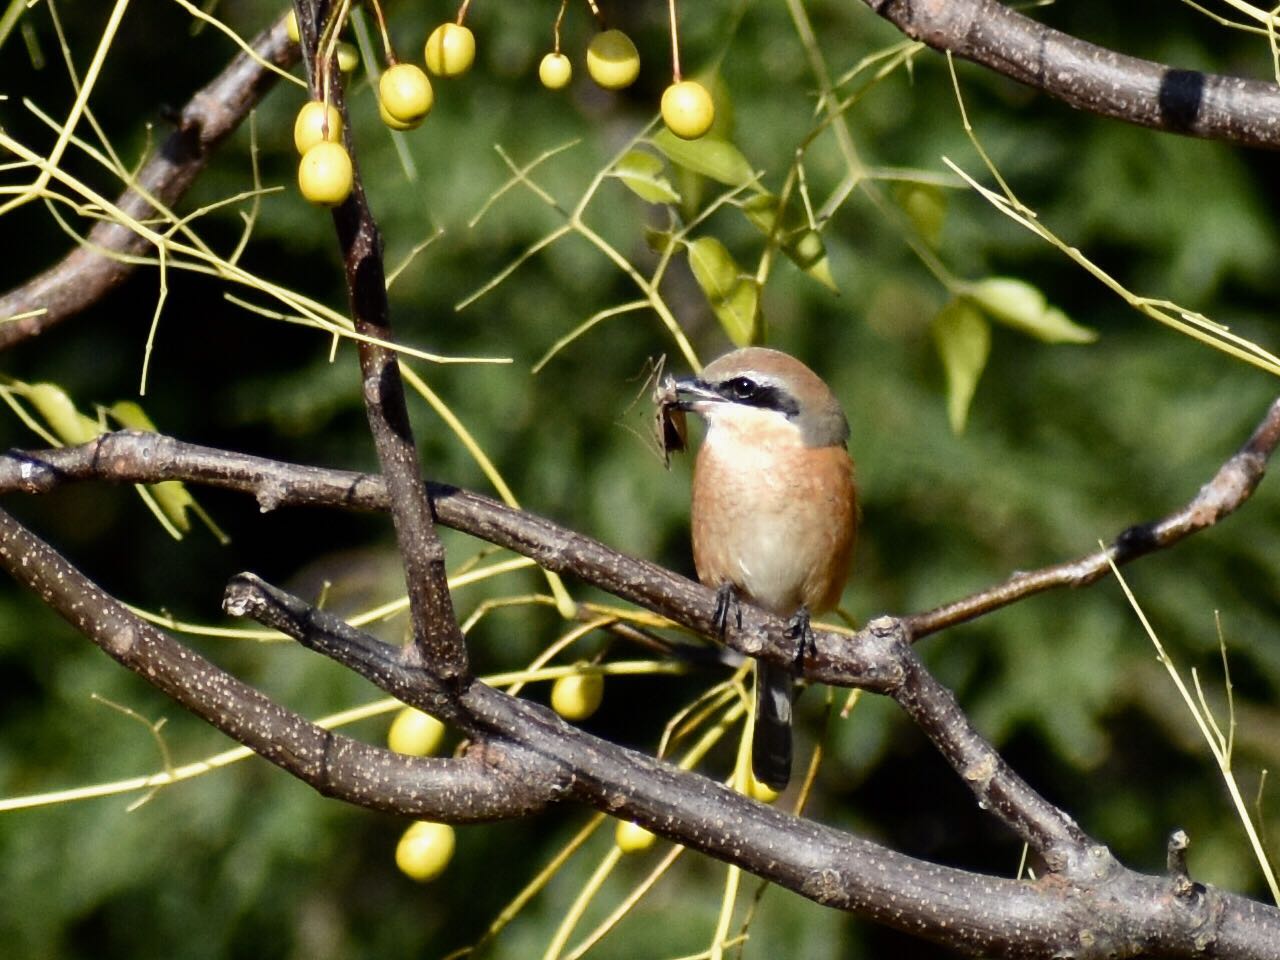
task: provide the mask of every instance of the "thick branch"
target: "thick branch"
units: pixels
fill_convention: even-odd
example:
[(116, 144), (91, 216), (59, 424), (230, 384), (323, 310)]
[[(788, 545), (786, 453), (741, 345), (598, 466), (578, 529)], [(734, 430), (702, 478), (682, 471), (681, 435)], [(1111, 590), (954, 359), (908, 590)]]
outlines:
[[(1089, 882), (1069, 883), (1049, 878), (1034, 882), (982, 876), (913, 859), (817, 823), (792, 817), (694, 773), (682, 771), (574, 728), (544, 708), (509, 696), (476, 682), (462, 695), (461, 704), (502, 743), (514, 742), (569, 770), (574, 797), (610, 815), (634, 820), (672, 840), (745, 869), (825, 905), (856, 912), (892, 926), (970, 952), (1009, 957), (1077, 956), (1276, 957), (1280, 934), (1280, 911), (1208, 887), (1187, 888), (1183, 878), (1152, 878), (1126, 870), (1104, 855)], [(398, 697), (413, 702), (416, 690), (431, 690), (437, 681), (404, 659), (399, 648), (382, 642), (254, 578), (241, 575), (227, 590), (237, 607), (360, 673)]]
[(1110, 51), (1041, 24), (993, 0), (863, 0), (871, 9), (911, 37), (987, 67), (1062, 100), (1077, 108), (1154, 129), (1251, 146), (1280, 149), (1280, 88), (1276, 84), (1175, 68)]
[(419, 817), (465, 822), (525, 816), (555, 800), (562, 775), (555, 766), (512, 743), (509, 750), (483, 750), (459, 759), (410, 758), (327, 731), (279, 705), (136, 616), (4, 511), (0, 511), (0, 565), (108, 654), (203, 719), (325, 795), (365, 807)]
[[(352, 159), (355, 183), (350, 197), (332, 213), (345, 268), (352, 316), (357, 333), (380, 342), (362, 339), (358, 345), (365, 409), (388, 494), (409, 600), (416, 653), (432, 662), (432, 671), (444, 680), (464, 682), (468, 675), (467, 652), (448, 589), (444, 549), (434, 528), (435, 518), (418, 460), (396, 353), (384, 344), (393, 341), (386, 290), (381, 237), (364, 193), (338, 68), (330, 64), (328, 98), (344, 115), (344, 140)], [(317, 19), (330, 13), (328, 0), (295, 0), (313, 98), (323, 99), (322, 74), (312, 52), (316, 49)]]
[(1015, 772), (973, 725), (949, 689), (932, 676), (913, 649), (902, 621), (883, 618), (870, 622), (864, 632), (884, 641), (884, 656), (891, 658), (901, 679), (888, 693), (920, 728), (975, 796), (981, 808), (994, 814), (1045, 860), (1048, 870), (1081, 882), (1092, 882), (1104, 877), (1117, 866), (1109, 849), (1091, 839), (1070, 817), (1039, 794)]
[[(381, 476), (295, 465), (189, 444), (159, 434), (126, 432), (105, 434), (84, 445), (54, 450), (0, 453), (0, 492), (44, 493), (68, 481), (96, 479), (119, 483), (156, 482), (166, 479), (180, 479), (253, 494), (264, 511), (290, 505), (320, 505), (361, 510), (387, 510), (389, 498)], [(625, 599), (652, 609), (702, 635), (716, 635), (714, 591), (648, 561), (630, 557), (551, 521), (510, 507), (484, 496), (445, 484), (428, 485), (439, 523), (530, 557), (547, 569), (573, 575)], [(864, 657), (854, 636), (818, 629), (816, 651), (805, 659), (805, 676), (810, 680), (883, 692), (900, 677), (881, 675), (882, 662)], [(731, 631), (729, 645), (750, 656), (767, 655), (792, 664), (795, 644), (785, 637), (785, 622), (754, 607), (742, 606), (742, 629)]]
[[(274, 84), (278, 76), (241, 51), (213, 81), (195, 93), (178, 116), (177, 127), (135, 176), (135, 185), (122, 194), (116, 204), (139, 222), (153, 218), (156, 209), (144, 194), (171, 208), (182, 197), (214, 152)], [(86, 244), (77, 248), (52, 267), (0, 297), (0, 351), (34, 336), (96, 303), (130, 276), (138, 265), (118, 258), (146, 254), (150, 243), (124, 224), (103, 220), (90, 229)], [(282, 20), (256, 37), (251, 46), (263, 59), (284, 69), (297, 60), (297, 46), (289, 41)]]

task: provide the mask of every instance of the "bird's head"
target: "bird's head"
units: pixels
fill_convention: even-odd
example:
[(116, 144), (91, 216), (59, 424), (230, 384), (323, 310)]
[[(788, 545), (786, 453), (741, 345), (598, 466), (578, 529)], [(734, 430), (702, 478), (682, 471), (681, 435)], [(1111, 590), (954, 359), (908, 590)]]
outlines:
[(676, 407), (703, 417), (711, 433), (722, 429), (748, 437), (755, 435), (793, 436), (806, 447), (842, 446), (849, 437), (849, 427), (838, 401), (822, 379), (804, 364), (787, 354), (769, 348), (749, 347), (726, 354), (707, 366), (700, 376), (676, 380)]

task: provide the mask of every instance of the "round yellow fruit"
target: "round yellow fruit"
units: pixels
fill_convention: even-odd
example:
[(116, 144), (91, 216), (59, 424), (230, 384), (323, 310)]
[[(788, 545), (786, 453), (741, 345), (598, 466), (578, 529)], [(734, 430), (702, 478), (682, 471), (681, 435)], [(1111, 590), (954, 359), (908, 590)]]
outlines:
[(545, 55), (542, 59), (539, 66), (539, 77), (542, 84), (549, 89), (554, 90), (562, 89), (570, 82), (572, 75), (572, 65), (568, 57), (561, 53), (553, 52)]
[(560, 716), (571, 721), (579, 721), (587, 719), (597, 710), (602, 701), (604, 689), (604, 677), (597, 673), (587, 673), (565, 676), (557, 679), (553, 685), (551, 696), (551, 705)]
[(475, 40), (472, 31), (465, 26), (450, 22), (439, 25), (430, 35), (425, 46), (425, 59), (428, 69), (437, 76), (456, 77), (466, 73), (472, 66), (475, 56)]
[(628, 821), (620, 821), (617, 825), (615, 831), (615, 843), (623, 853), (632, 853), (642, 851), (652, 846), (656, 839), (656, 835), (635, 823)]
[(418, 821), (411, 825), (402, 836), (396, 847), (395, 860), (400, 870), (411, 878), (423, 882), (435, 879), (444, 871), (451, 859), (455, 848), (455, 834), (453, 828), (447, 824), (425, 821)]
[(397, 714), (390, 727), (387, 740), (389, 748), (395, 752), (411, 756), (427, 756), (437, 751), (443, 739), (445, 731), (444, 724), (432, 716), (414, 708), (406, 707)]
[(661, 113), (665, 124), (671, 132), (682, 139), (691, 140), (702, 137), (712, 126), (715, 114), (712, 97), (705, 87), (696, 81), (682, 81), (671, 85), (664, 91), (661, 102)]
[(631, 85), (639, 75), (640, 59), (637, 49), (627, 34), (620, 30), (610, 29), (597, 34), (590, 42), (586, 57), (588, 73), (597, 84), (607, 89), (619, 90)]
[(327, 106), (321, 101), (310, 101), (298, 112), (294, 129), (294, 141), (299, 154), (304, 154), (313, 146), (324, 141), (337, 143), (341, 141), (343, 126), (340, 112), (332, 105)]
[(358, 48), (352, 43), (345, 41), (341, 41), (336, 44), (336, 58), (340, 71), (344, 73), (352, 73), (359, 64), (359, 55)]
[(379, 98), (380, 110), (384, 115), (384, 122), (388, 116), (402, 127), (387, 122), (396, 129), (408, 129), (421, 123), (433, 106), (434, 97), (430, 81), (424, 71), (412, 64), (398, 64), (383, 72), (379, 82)]
[(393, 130), (401, 132), (411, 130), (420, 125), (421, 121), (410, 123), (405, 123), (398, 120), (391, 116), (386, 110), (385, 106), (379, 101), (378, 107), (379, 117), (386, 126)]
[(353, 169), (350, 157), (342, 144), (322, 140), (308, 149), (301, 159), (298, 172), (298, 182), (301, 193), (310, 202), (327, 206), (337, 206), (347, 198), (353, 188)]

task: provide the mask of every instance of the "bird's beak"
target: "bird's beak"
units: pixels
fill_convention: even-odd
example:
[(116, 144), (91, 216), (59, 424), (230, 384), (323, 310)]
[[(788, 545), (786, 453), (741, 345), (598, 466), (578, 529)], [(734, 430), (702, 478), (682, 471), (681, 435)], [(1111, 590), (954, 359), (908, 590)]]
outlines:
[(675, 380), (676, 409), (697, 412), (701, 404), (709, 402), (721, 402), (725, 399), (703, 380), (695, 377), (683, 377)]

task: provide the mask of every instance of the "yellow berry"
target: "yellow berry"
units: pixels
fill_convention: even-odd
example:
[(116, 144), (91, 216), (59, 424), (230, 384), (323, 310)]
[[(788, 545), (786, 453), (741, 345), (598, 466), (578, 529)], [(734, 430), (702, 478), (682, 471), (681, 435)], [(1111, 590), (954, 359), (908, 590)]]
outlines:
[(453, 828), (447, 824), (425, 821), (418, 821), (411, 825), (402, 836), (396, 847), (395, 860), (400, 870), (411, 878), (423, 882), (436, 878), (444, 871), (452, 857), (455, 846), (455, 836)]
[(294, 141), (299, 154), (304, 154), (313, 146), (323, 141), (340, 142), (343, 128), (341, 113), (332, 105), (327, 106), (321, 101), (310, 101), (298, 112), (294, 129)]
[(587, 52), (587, 71), (595, 82), (606, 89), (619, 90), (631, 85), (638, 76), (640, 68), (639, 54), (632, 40), (621, 30), (611, 29), (597, 34), (590, 42)]
[(444, 737), (445, 727), (439, 720), (419, 710), (410, 707), (406, 707), (397, 714), (390, 727), (387, 740), (389, 748), (395, 752), (411, 756), (427, 756), (437, 751)]
[(561, 53), (553, 52), (545, 55), (540, 62), (539, 71), (539, 77), (542, 84), (549, 89), (554, 90), (562, 89), (570, 82), (572, 75), (572, 66), (568, 57)]
[(436, 75), (447, 77), (456, 77), (466, 73), (473, 65), (475, 54), (475, 42), (473, 32), (463, 25), (447, 22), (440, 25), (430, 34), (425, 47), (425, 59), (428, 69)]
[(301, 158), (298, 174), (299, 187), (303, 196), (312, 203), (329, 206), (340, 205), (350, 193), (353, 185), (353, 167), (349, 156), (343, 144), (326, 141), (321, 141), (310, 148)]
[(642, 851), (652, 846), (656, 839), (656, 835), (635, 823), (628, 821), (620, 821), (617, 825), (615, 831), (615, 843), (623, 853), (632, 853)]
[(336, 58), (340, 71), (344, 73), (352, 73), (359, 64), (359, 52), (355, 45), (346, 41), (341, 41), (336, 44)]
[(286, 22), (286, 27), (287, 35), (292, 42), (296, 43), (300, 42), (300, 33), (296, 10), (290, 9), (287, 15)]
[[(408, 129), (421, 123), (433, 106), (434, 98), (430, 82), (425, 72), (413, 64), (396, 64), (383, 73), (379, 82), (379, 103), (384, 122), (396, 129)], [(388, 117), (397, 123), (390, 123)]]
[(379, 102), (378, 107), (379, 117), (386, 126), (393, 130), (402, 132), (413, 129), (420, 125), (420, 122), (410, 123), (405, 123), (397, 120), (389, 114), (383, 104)]
[(696, 81), (682, 81), (671, 85), (664, 91), (661, 102), (661, 115), (668, 129), (678, 137), (688, 140), (696, 139), (704, 135), (710, 128), (714, 120), (714, 105), (711, 96), (705, 87)]
[(584, 673), (565, 676), (557, 679), (553, 685), (551, 696), (551, 705), (558, 714), (567, 720), (576, 721), (584, 720), (591, 716), (599, 707), (603, 697), (604, 687), (604, 677), (597, 673)]

